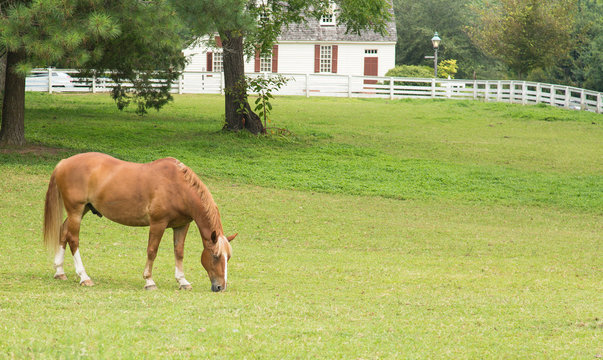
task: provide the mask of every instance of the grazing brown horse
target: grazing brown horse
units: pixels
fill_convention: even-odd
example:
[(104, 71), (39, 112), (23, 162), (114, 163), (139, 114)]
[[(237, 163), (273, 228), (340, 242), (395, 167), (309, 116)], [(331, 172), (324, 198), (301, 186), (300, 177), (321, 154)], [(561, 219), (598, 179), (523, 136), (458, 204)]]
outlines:
[[(183, 255), (185, 238), (191, 221), (195, 222), (201, 234), (204, 249), (200, 261), (210, 277), (212, 291), (225, 291), (227, 284), (227, 264), (232, 252), (230, 242), (236, 235), (228, 237), (224, 235), (218, 209), (208, 189), (191, 169), (176, 159), (166, 158), (143, 164), (122, 161), (102, 153), (82, 153), (60, 161), (52, 173), (46, 195), (44, 223), (44, 242), (48, 248), (55, 251), (54, 265), (56, 269), (55, 278), (65, 280), (66, 276), (63, 267), (66, 243), (70, 246), (74, 261), (76, 274), (80, 276), (80, 284), (87, 286), (94, 285), (83, 266), (79, 250), (79, 234), (82, 217), (89, 211), (118, 223), (129, 226), (150, 226), (147, 253), (147, 260), (143, 275), (146, 281), (145, 289), (157, 289), (152, 277), (152, 268), (162, 236), (166, 228), (174, 228), (175, 277), (181, 289), (191, 289), (191, 284), (185, 279), (183, 269)], [(63, 206), (67, 213), (67, 219), (62, 223)]]

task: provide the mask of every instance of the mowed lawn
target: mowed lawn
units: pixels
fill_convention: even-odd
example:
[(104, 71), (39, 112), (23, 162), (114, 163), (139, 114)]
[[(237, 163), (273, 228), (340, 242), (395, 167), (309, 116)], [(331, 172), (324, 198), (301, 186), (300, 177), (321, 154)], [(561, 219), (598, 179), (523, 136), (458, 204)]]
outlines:
[[(308, 358), (415, 359), (510, 358), (595, 359), (603, 355), (603, 115), (543, 107), (460, 101), (409, 100), (405, 101), (286, 97), (275, 99), (271, 126), (290, 130), (292, 135), (255, 136), (221, 132), (224, 100), (219, 96), (180, 95), (165, 109), (140, 118), (131, 111), (119, 112), (107, 95), (55, 95), (27, 94), (26, 134), (31, 146), (22, 151), (0, 151), (0, 358)], [(211, 293), (209, 280), (199, 261), (202, 248), (198, 230), (191, 228), (185, 249), (185, 272), (194, 290), (178, 291), (175, 279), (171, 231), (166, 231), (153, 272), (159, 291), (144, 291), (142, 273), (146, 259), (147, 228), (128, 228), (88, 214), (82, 223), (81, 246), (83, 262), (96, 287), (80, 288), (70, 257), (66, 259), (67, 282), (53, 280), (52, 258), (42, 246), (41, 233), (44, 194), (54, 165), (62, 158), (84, 151), (101, 151), (129, 161), (147, 162), (164, 156), (175, 156), (192, 168), (208, 186), (218, 204), (227, 235), (236, 231), (226, 293)]]

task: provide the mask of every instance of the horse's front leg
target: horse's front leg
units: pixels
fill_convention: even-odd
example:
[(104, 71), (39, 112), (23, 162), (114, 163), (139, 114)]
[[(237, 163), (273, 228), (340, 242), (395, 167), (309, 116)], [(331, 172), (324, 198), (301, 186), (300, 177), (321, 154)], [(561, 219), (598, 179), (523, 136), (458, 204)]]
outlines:
[(152, 272), (153, 264), (157, 254), (158, 247), (166, 227), (166, 224), (151, 224), (150, 227), (148, 244), (147, 251), (147, 260), (145, 268), (143, 274), (143, 276), (146, 281), (144, 289), (148, 290), (154, 290), (158, 288), (152, 278)]
[(189, 228), (190, 223), (180, 227), (173, 229), (174, 235), (174, 243), (175, 265), (175, 277), (177, 282), (179, 283), (180, 289), (188, 290), (192, 289), (191, 284), (186, 280), (184, 276), (183, 265), (184, 245), (187, 232)]

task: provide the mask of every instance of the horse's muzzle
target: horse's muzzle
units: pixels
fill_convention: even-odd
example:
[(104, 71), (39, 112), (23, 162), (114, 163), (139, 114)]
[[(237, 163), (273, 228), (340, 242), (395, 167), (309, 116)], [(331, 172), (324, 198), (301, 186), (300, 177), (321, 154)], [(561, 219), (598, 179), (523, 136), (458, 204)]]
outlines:
[(211, 290), (214, 292), (220, 292), (225, 290), (225, 286), (224, 286), (217, 284), (212, 284)]

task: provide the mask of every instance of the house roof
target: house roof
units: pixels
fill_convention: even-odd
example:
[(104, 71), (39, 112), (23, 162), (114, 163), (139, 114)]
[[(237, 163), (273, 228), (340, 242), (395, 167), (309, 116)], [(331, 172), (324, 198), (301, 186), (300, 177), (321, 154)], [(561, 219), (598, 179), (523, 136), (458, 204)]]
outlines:
[(397, 42), (396, 25), (392, 9), (392, 18), (387, 24), (386, 34), (382, 35), (371, 30), (363, 32), (359, 34), (353, 33), (346, 33), (346, 27), (344, 24), (330, 25), (321, 25), (318, 19), (313, 18), (307, 19), (306, 23), (296, 24), (291, 24), (283, 30), (277, 41), (344, 41), (373, 42)]

